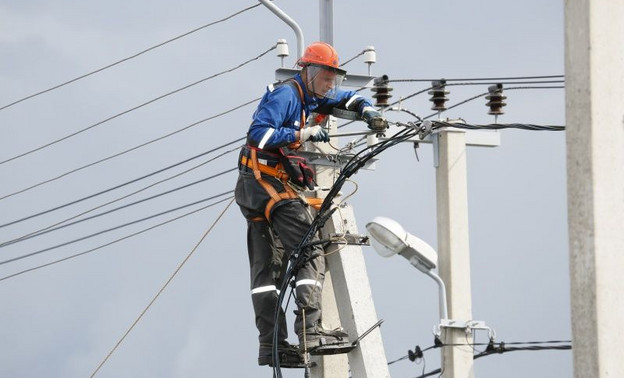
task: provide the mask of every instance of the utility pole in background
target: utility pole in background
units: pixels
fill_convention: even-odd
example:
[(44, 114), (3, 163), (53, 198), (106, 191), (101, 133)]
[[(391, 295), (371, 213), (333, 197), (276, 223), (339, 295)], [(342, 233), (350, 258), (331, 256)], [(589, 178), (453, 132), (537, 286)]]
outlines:
[(565, 1), (566, 129), (571, 306), (574, 364), (574, 377), (579, 378), (624, 377), (624, 360), (621, 355), (624, 348), (624, 305), (622, 271), (624, 264), (624, 101), (624, 2), (605, 0)]
[[(437, 229), (438, 238), (439, 276), (445, 281), (449, 319), (459, 320), (461, 325), (472, 319), (471, 282), (469, 243), (466, 150), (465, 132), (447, 129), (433, 135), (436, 155), (436, 165)], [(442, 376), (452, 378), (465, 378), (474, 377), (472, 348), (444, 347), (442, 351)], [(472, 343), (472, 334), (465, 328), (453, 328), (441, 327), (441, 339), (444, 344), (457, 344)]]

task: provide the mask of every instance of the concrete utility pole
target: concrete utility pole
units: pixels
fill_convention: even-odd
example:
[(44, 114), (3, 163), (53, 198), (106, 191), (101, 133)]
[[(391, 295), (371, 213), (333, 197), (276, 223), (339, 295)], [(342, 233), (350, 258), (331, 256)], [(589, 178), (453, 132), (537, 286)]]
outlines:
[[(356, 338), (378, 321), (373, 301), (364, 259), (361, 247), (357, 245), (333, 244), (326, 251), (327, 270), (325, 284), (323, 290), (323, 321), (326, 328), (341, 326), (352, 338)], [(390, 377), (380, 330), (377, 328), (360, 342), (360, 346), (346, 355), (326, 356), (317, 359), (318, 366), (311, 370), (312, 376), (321, 378), (343, 378), (349, 376), (349, 368), (353, 377), (364, 378), (381, 378)], [(332, 234), (348, 232), (357, 236), (358, 232), (353, 211), (350, 205), (343, 203), (321, 231), (323, 240)], [(320, 35), (322, 40), (333, 45), (333, 0), (319, 0), (320, 8)], [(316, 165), (317, 183), (320, 187), (331, 187), (339, 167), (325, 167)], [(329, 116), (330, 133), (336, 133), (336, 120)], [(327, 144), (318, 147), (329, 153), (333, 152)], [(325, 196), (321, 191), (317, 196)]]
[[(341, 325), (353, 340), (378, 321), (374, 305), (363, 254), (361, 246), (353, 244), (333, 244), (326, 249), (327, 272), (322, 296), (323, 300), (323, 325), (327, 328), (335, 328)], [(360, 342), (360, 346), (346, 355), (326, 356), (316, 359), (318, 366), (311, 370), (313, 377), (332, 378), (343, 378), (348, 376), (349, 367), (353, 377), (372, 378), (390, 377), (380, 329), (376, 328)], [(322, 230), (322, 240), (332, 235), (347, 233), (353, 235), (359, 235), (352, 207), (348, 204), (342, 204)], [(316, 165), (317, 184), (322, 187), (331, 187), (338, 168)], [(334, 118), (330, 122), (330, 130), (336, 130), (336, 122)], [(318, 148), (326, 148), (328, 153), (333, 152), (327, 147), (317, 144)], [(323, 191), (316, 195), (324, 196)], [(338, 196), (335, 201), (341, 201)], [(335, 306), (336, 301), (339, 305)]]
[[(466, 137), (463, 131), (447, 129), (433, 135), (438, 155), (436, 173), (437, 219), (439, 265), (439, 274), (446, 286), (449, 318), (463, 323), (472, 319), (470, 260), (469, 247), (467, 178), (466, 157)], [(472, 348), (446, 347), (442, 349), (442, 377), (463, 378), (474, 377)], [(443, 344), (463, 344), (472, 342), (472, 334), (467, 334), (465, 329), (443, 327), (441, 337)]]
[(624, 348), (624, 281), (621, 276), (624, 265), (624, 2), (607, 0), (578, 0), (565, 2), (566, 56), (566, 130), (571, 299), (571, 309), (574, 359), (574, 377), (579, 378), (624, 377), (624, 360), (621, 355)]

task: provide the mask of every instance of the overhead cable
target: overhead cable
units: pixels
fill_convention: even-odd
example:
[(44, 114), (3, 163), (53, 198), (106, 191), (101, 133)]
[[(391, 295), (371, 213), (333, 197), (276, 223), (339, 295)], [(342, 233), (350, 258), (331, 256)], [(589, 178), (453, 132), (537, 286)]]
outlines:
[(476, 130), (483, 129), (489, 130), (512, 129), (518, 129), (536, 131), (564, 131), (566, 126), (548, 125), (520, 124), (521, 123), (501, 124), (494, 124), (474, 125), (463, 123), (453, 123), (441, 121), (433, 121), (433, 128), (435, 129), (445, 127), (450, 127), (462, 129)]
[(181, 219), (221, 203), (232, 199), (234, 197), (231, 196), (226, 198), (181, 215), (131, 234), (125, 236), (94, 248), (56, 260), (14, 273), (10, 275), (0, 278), (0, 281), (2, 281), (19, 276), (23, 274), (44, 268), (82, 256), (86, 254), (91, 253), (122, 241), (139, 235), (154, 229)]
[[(513, 80), (533, 80), (546, 79), (565, 78), (565, 75), (542, 75), (540, 76), (526, 76), (504, 77), (498, 77), (476, 78), (461, 78), (445, 79), (447, 82), (452, 81), (490, 81)], [(439, 80), (440, 78), (434, 79), (393, 79), (387, 81), (389, 82), (430, 82), (435, 80)]]
[(0, 197), (0, 200), (25, 192), (40, 186), (57, 180), (79, 171), (96, 165), (120, 156), (148, 145), (172, 136), (202, 123), (209, 121), (227, 114), (260, 100), (260, 97), (252, 100), (220, 113), (210, 117), (201, 120), (184, 127), (183, 128), (157, 138), (123, 151), (77, 168), (64, 173), (53, 178), (48, 179), (28, 187)]
[[(519, 86), (515, 87), (510, 87), (504, 89), (507, 91), (513, 90), (540, 89), (564, 89), (564, 86)], [(490, 92), (485, 92), (469, 98), (458, 103), (448, 107), (445, 111), (452, 109), (469, 102), (488, 95)], [(435, 116), (440, 114), (442, 112), (437, 112), (423, 118), (424, 119), (428, 119)], [(422, 93), (423, 91), (418, 92)]]
[(185, 170), (176, 174), (148, 185), (140, 189), (97, 206), (93, 208), (89, 209), (71, 217), (55, 223), (51, 225), (6, 242), (0, 244), (0, 247), (20, 241), (42, 233), (54, 227), (58, 226), (87, 214), (116, 202), (123, 200), (169, 180), (176, 178), (203, 166), (219, 158), (239, 149), (238, 146), (233, 149), (224, 152), (199, 164)]
[(186, 159), (182, 161), (150, 173), (115, 186), (101, 191), (53, 208), (34, 214), (0, 225), (1, 228), (16, 224), (33, 218), (42, 215), (47, 214), (84, 201), (101, 195), (118, 189), (145, 179), (163, 172), (181, 165), (233, 144), (244, 140), (246, 137), (242, 137), (202, 153)]
[[(387, 363), (390, 365), (408, 359), (413, 362), (417, 362), (424, 359), (424, 352), (437, 348), (448, 347), (454, 347), (469, 346), (473, 348), (476, 346), (487, 346), (484, 351), (473, 355), (473, 360), (493, 354), (501, 354), (507, 352), (524, 350), (525, 351), (560, 350), (568, 350), (572, 349), (571, 340), (536, 341), (522, 342), (496, 342), (492, 339), (487, 343), (443, 343), (437, 336), (433, 345), (422, 350), (417, 344), (414, 351), (409, 350), (407, 355)], [(437, 369), (424, 374), (424, 366), (423, 373), (415, 378), (424, 378), (441, 373), (443, 369)], [(508, 345), (525, 345), (519, 346), (508, 347)]]
[(137, 57), (148, 52), (201, 30), (214, 25), (225, 21), (260, 5), (261, 4), (257, 4), (244, 9), (224, 18), (207, 24), (187, 32), (165, 41), (141, 51), (135, 54), (120, 60), (98, 69), (70, 80), (47, 89), (33, 94), (10, 103), (1, 107), (0, 110), (2, 110), (27, 100), (54, 90), (105, 70)]
[(99, 364), (90, 377), (93, 378), (102, 367), (108, 360), (120, 345), (143, 317), (149, 309), (162, 293), (182, 268), (194, 253), (200, 245), (220, 220), (234, 201), (233, 198), (203, 235), (197, 243), (182, 261), (174, 271), (165, 283), (156, 294), (140, 314), (111, 350), (100, 364)]
[(82, 241), (110, 232), (136, 224), (173, 212), (192, 206), (229, 194), (233, 193), (233, 191), (229, 191), (223, 193), (177, 207), (142, 218), (120, 225), (100, 231), (75, 239), (53, 246), (5, 260), (0, 261), (0, 265), (2, 265), (20, 260), (53, 250), (62, 247)]
[(346, 65), (360, 56), (365, 54), (366, 52), (366, 50), (364, 50), (362, 51), (353, 57), (340, 64), (341, 67)]
[(159, 96), (141, 104), (114, 115), (87, 127), (60, 138), (36, 148), (12, 157), (0, 162), (0, 165), (28, 155), (63, 141), (87, 131), (114, 119), (131, 112), (169, 96), (187, 89), (191, 87), (235, 70), (238, 69), (251, 62), (257, 60), (276, 48), (276, 44), (271, 47), (259, 55), (244, 62), (234, 67), (210, 76), (197, 81), (172, 91)]
[(164, 196), (210, 180), (235, 170), (238, 168), (233, 168), (213, 175), (176, 188), (147, 197), (103, 212), (68, 223), (61, 222), (65, 224), (48, 227), (44, 229), (0, 244), (0, 248), (26, 240), (58, 230), (93, 219), (124, 209)]
[(387, 149), (400, 143), (418, 134), (420, 130), (416, 130), (409, 128), (405, 128), (384, 141), (380, 142), (355, 154), (343, 167), (331, 188), (327, 194), (321, 206), (307, 231), (295, 249), (291, 252), (290, 259), (290, 263), (284, 275), (276, 304), (273, 325), (274, 323), (273, 340), (272, 346), (273, 350), (273, 373), (275, 378), (281, 378), (282, 376), (280, 367), (279, 354), (277, 349), (279, 344), (280, 309), (283, 303), (291, 281), (306, 258), (304, 251), (310, 240), (325, 223), (337, 208), (332, 206), (332, 202), (339, 192), (345, 182), (371, 159)]

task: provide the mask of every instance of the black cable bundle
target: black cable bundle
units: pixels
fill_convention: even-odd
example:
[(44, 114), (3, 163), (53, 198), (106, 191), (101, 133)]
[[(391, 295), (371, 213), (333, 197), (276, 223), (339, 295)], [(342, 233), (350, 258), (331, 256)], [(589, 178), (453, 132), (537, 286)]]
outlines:
[(282, 378), (279, 362), (278, 343), (280, 309), (285, 297), (289, 284), (294, 277), (298, 269), (305, 261), (306, 256), (303, 252), (306, 248), (310, 246), (309, 241), (331, 216), (337, 208), (331, 208), (333, 200), (339, 192), (346, 180), (356, 173), (370, 160), (387, 149), (417, 135), (420, 130), (420, 124), (412, 124), (413, 128), (406, 128), (398, 132), (391, 137), (368, 148), (364, 149), (353, 156), (346, 164), (328, 193), (321, 206), (309, 229), (291, 255), (291, 260), (282, 282), (275, 311), (272, 360), (273, 364), (273, 378)]

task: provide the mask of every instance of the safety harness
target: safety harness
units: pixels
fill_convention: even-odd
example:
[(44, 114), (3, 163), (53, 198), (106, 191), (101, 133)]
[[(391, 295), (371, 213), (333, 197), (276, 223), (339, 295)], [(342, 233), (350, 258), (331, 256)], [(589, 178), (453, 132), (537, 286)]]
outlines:
[[(286, 171), (286, 167), (280, 162), (272, 166), (267, 164), (263, 164), (258, 161), (258, 151), (276, 158), (286, 158), (280, 149), (280, 154), (276, 154), (247, 145), (245, 148), (249, 151), (249, 157), (241, 153), (241, 164), (251, 169), (256, 180), (271, 197), (265, 208), (264, 217), (256, 217), (249, 220), (254, 222), (265, 221), (270, 221), (271, 210), (279, 201), (301, 198), (292, 187), (289, 181), (291, 177)], [(295, 79), (290, 79), (284, 83), (292, 84), (297, 89), (302, 106), (300, 126), (300, 130), (304, 127), (305, 123), (304, 95), (301, 87)], [(263, 173), (269, 176), (274, 177), (282, 182), (285, 191), (280, 193), (268, 182), (261, 177)], [(318, 210), (323, 200), (319, 198), (302, 198), (306, 200), (308, 204), (312, 206)], [(295, 150), (301, 147), (301, 142), (297, 141), (288, 145), (288, 148)]]

